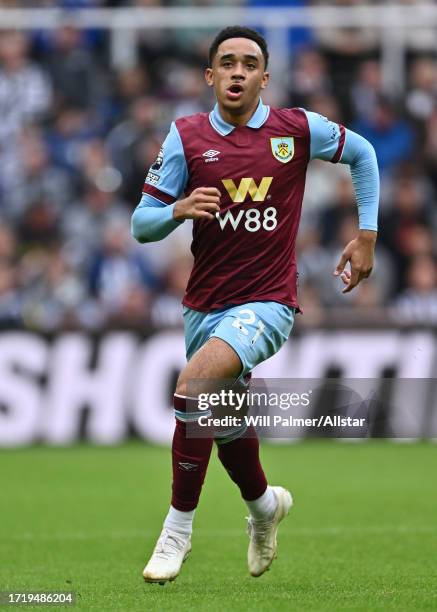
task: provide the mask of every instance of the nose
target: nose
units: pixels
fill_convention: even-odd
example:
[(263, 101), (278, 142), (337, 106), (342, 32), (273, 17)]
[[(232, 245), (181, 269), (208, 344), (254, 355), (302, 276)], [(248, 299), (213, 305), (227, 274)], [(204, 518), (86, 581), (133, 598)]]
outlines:
[(236, 63), (233, 72), (231, 76), (231, 79), (236, 80), (244, 80), (245, 78), (244, 70), (242, 64), (238, 63), (237, 65)]

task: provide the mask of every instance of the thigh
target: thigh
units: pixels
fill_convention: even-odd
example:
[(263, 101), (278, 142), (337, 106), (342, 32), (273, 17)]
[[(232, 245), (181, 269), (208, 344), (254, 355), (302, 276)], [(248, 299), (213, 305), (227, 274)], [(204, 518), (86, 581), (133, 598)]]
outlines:
[(188, 363), (179, 376), (176, 393), (186, 396), (188, 380), (196, 379), (213, 379), (222, 378), (235, 379), (245, 376), (257, 365), (276, 353), (289, 336), (294, 322), (294, 309), (276, 302), (253, 302), (208, 313), (203, 313), (189, 309), (184, 309), (185, 334)]
[(211, 338), (219, 338), (228, 344), (239, 356), (241, 364), (241, 369), (238, 375), (243, 376), (252, 370), (255, 366), (269, 358), (277, 352), (290, 335), (294, 321), (294, 309), (276, 302), (253, 302), (228, 309), (211, 334)]
[(189, 382), (198, 379), (205, 379), (205, 390), (208, 390), (208, 381), (218, 379), (237, 379), (242, 369), (242, 364), (239, 356), (233, 348), (226, 342), (219, 338), (213, 337), (208, 340), (196, 351), (180, 374), (177, 385), (176, 392), (179, 395), (187, 395)]

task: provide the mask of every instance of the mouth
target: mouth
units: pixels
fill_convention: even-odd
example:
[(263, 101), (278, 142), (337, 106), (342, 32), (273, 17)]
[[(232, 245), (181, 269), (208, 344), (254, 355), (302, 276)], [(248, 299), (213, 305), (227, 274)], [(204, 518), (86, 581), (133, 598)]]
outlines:
[(233, 100), (237, 100), (242, 96), (244, 89), (242, 85), (238, 83), (234, 83), (229, 87), (227, 88), (226, 93), (228, 99)]

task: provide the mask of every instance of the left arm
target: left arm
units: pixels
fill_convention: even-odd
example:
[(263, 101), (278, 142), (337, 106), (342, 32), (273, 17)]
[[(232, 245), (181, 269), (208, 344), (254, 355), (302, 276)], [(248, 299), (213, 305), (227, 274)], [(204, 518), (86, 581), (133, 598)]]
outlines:
[[(375, 151), (373, 147), (366, 139), (352, 131), (338, 125), (315, 113), (306, 111), (309, 125), (311, 140), (311, 159), (317, 158), (336, 163), (349, 164), (357, 202), (359, 219), (359, 229), (357, 237), (346, 246), (343, 252), (334, 274), (341, 277), (346, 286), (342, 293), (348, 293), (363, 279), (368, 277), (372, 270), (377, 231), (377, 222), (379, 198), (379, 174)], [(344, 270), (348, 260), (352, 271)]]

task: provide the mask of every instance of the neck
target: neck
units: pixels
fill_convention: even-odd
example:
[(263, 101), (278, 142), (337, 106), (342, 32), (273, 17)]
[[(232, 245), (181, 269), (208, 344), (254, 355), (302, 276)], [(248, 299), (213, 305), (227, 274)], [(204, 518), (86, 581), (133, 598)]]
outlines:
[(218, 102), (219, 111), (221, 116), (223, 120), (231, 125), (238, 127), (247, 125), (247, 124), (255, 112), (258, 106), (259, 102), (259, 97), (254, 104), (249, 110), (243, 111), (231, 111), (225, 108)]

